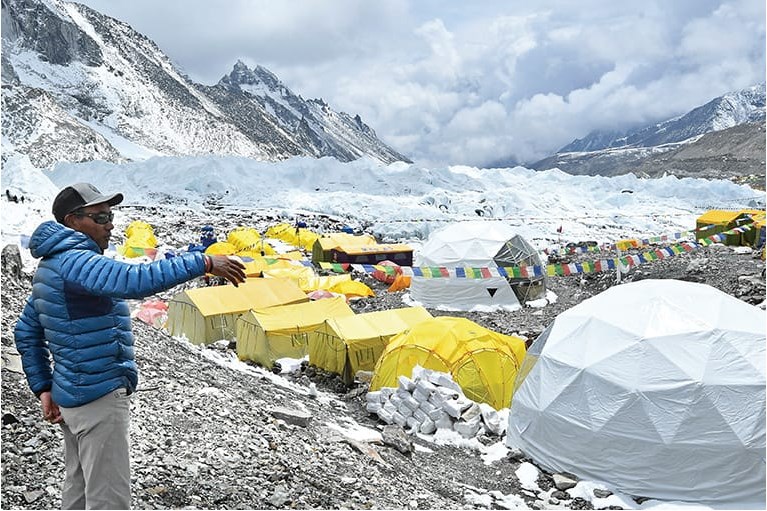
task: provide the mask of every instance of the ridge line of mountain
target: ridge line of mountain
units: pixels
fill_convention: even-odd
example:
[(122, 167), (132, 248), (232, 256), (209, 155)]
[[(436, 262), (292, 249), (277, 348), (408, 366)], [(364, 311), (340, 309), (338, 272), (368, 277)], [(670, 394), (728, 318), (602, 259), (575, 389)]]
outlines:
[[(324, 100), (305, 100), (291, 91), (273, 73), (259, 65), (251, 70), (240, 60), (217, 84), (210, 86), (196, 83), (178, 69), (153, 41), (132, 29), (129, 25), (83, 5), (59, 0), (2, 0), (2, 37), (3, 131), (11, 135), (3, 140), (3, 161), (15, 154), (26, 155), (35, 166), (46, 167), (56, 161), (75, 162), (102, 159), (113, 162), (140, 159), (155, 155), (189, 155), (216, 154), (245, 156), (273, 162), (294, 156), (333, 157), (345, 162), (367, 156), (385, 164), (411, 160), (380, 140), (374, 130), (358, 116), (335, 111)], [(31, 96), (41, 99), (30, 103), (22, 103)]]

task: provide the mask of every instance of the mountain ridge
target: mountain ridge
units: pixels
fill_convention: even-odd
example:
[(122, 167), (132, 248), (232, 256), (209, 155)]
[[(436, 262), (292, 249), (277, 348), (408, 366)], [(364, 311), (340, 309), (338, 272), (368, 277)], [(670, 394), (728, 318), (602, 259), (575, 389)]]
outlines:
[(621, 131), (594, 131), (582, 139), (577, 139), (560, 149), (556, 153), (580, 152), (623, 147), (650, 147), (687, 140), (693, 137), (745, 123), (763, 121), (765, 117), (765, 84), (762, 83), (717, 97), (702, 106), (697, 107), (682, 115), (632, 130)]
[[(657, 123), (625, 132), (594, 131), (587, 138), (575, 140), (557, 153), (528, 165), (531, 169), (542, 170), (557, 168), (569, 174), (612, 176), (633, 172), (646, 177), (668, 174), (684, 177), (722, 178), (753, 185), (764, 190), (764, 157), (750, 148), (761, 147), (764, 153), (765, 85), (760, 84), (723, 95), (685, 114)], [(723, 135), (716, 138), (716, 147), (708, 147), (715, 138), (708, 135), (719, 132)], [(737, 133), (727, 148), (727, 133)], [(691, 161), (683, 161), (694, 153)], [(660, 156), (671, 151), (671, 156)], [(688, 146), (694, 149), (685, 150)]]
[[(56, 115), (49, 111), (50, 104), (37, 103), (38, 112), (19, 119), (3, 115), (3, 128), (5, 133), (31, 119), (48, 119), (46, 123), (29, 124), (23, 129), (31, 133), (35, 141), (46, 140), (47, 157), (35, 153), (40, 143), (14, 144), (8, 139), (3, 145), (4, 160), (11, 154), (25, 154), (38, 165), (58, 156), (60, 161), (87, 161), (93, 159), (116, 161), (136, 159), (136, 152), (126, 154), (120, 144), (112, 144), (91, 127), (94, 123), (128, 142), (146, 148), (148, 153), (174, 155), (227, 154), (251, 157), (259, 160), (274, 161), (294, 156), (333, 157), (345, 162), (365, 156), (387, 163), (410, 160), (380, 140), (372, 129), (354, 117), (293, 94), (275, 75), (260, 65), (251, 71), (239, 60), (228, 77), (254, 75), (262, 84), (271, 81), (275, 86), (258, 94), (232, 86), (240, 80), (222, 80), (213, 87), (195, 83), (178, 69), (155, 43), (126, 24), (83, 5), (56, 0), (2, 0), (3, 46), (3, 104), (11, 113), (25, 109), (13, 103), (24, 94), (12, 94), (20, 86), (44, 91), (58, 108)], [(287, 110), (268, 110), (285, 95), (299, 111), (305, 112), (306, 122)], [(84, 150), (73, 154), (70, 149), (77, 139), (83, 142)], [(92, 140), (103, 139), (97, 152)], [(104, 142), (113, 149), (105, 151)]]

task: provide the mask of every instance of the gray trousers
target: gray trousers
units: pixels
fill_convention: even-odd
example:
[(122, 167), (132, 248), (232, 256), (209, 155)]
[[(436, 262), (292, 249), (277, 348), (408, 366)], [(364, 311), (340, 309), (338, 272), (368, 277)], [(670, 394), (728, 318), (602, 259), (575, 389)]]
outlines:
[(64, 438), (66, 475), (62, 493), (62, 509), (129, 509), (131, 499), (130, 484), (129, 440), (128, 435), (130, 412), (130, 399), (125, 388), (121, 388), (82, 406), (70, 408), (59, 407), (64, 421), (61, 425)]

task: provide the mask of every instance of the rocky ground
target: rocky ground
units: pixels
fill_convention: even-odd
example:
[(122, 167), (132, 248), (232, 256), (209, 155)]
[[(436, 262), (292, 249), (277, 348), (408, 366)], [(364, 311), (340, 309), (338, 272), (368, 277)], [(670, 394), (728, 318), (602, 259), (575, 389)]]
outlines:
[(711, 179), (723, 179), (750, 186), (757, 190), (765, 190), (765, 123), (743, 123), (723, 130), (707, 133), (693, 142), (674, 143), (648, 148), (629, 148), (555, 154), (530, 166), (541, 171), (555, 167), (573, 175), (593, 175), (614, 176), (631, 173), (645, 177), (660, 177), (666, 174), (680, 178), (689, 177)]
[[(531, 461), (518, 451), (487, 465), (477, 452), (411, 437), (405, 442), (393, 440), (389, 430), (383, 443), (350, 434), (361, 427), (382, 431), (384, 426), (364, 410), (364, 384), (347, 388), (337, 378), (306, 367), (281, 377), (259, 369), (240, 371), (216, 362), (234, 356), (229, 346), (194, 347), (136, 320), (134, 326), (141, 383), (132, 403), (131, 450), (133, 477), (133, 507), (151, 509), (183, 508), (194, 509), (348, 508), (359, 509), (399, 508), (430, 509), (511, 508), (515, 507), (589, 509), (593, 503), (564, 491), (571, 483), (540, 468), (537, 490), (524, 489), (516, 471)], [(2, 257), (2, 493), (0, 507), (7, 509), (41, 509), (60, 507), (60, 487), (63, 476), (62, 437), (58, 428), (42, 422), (40, 408), (13, 362), (13, 327), (30, 290), (31, 276), (23, 271), (12, 248), (5, 248)], [(707, 283), (747, 302), (765, 307), (765, 264), (758, 254), (717, 245), (641, 266), (622, 276), (622, 282), (649, 278), (676, 279)], [(498, 332), (520, 334), (532, 340), (561, 312), (617, 283), (614, 272), (548, 279), (549, 288), (559, 299), (544, 308), (527, 307), (512, 313), (462, 313), (431, 311), (434, 315), (461, 315)], [(403, 292), (387, 293), (384, 286), (367, 275), (354, 275), (375, 289), (377, 297), (351, 302), (357, 312), (401, 307)], [(195, 232), (188, 226), (210, 223), (205, 219), (187, 218), (183, 224), (164, 224), (160, 230), (178, 246), (194, 240)], [(241, 222), (259, 227), (271, 219), (250, 217), (229, 218), (226, 230)], [(502, 439), (484, 435), (478, 440), (488, 446)], [(594, 260), (592, 253), (569, 257)], [(596, 490), (602, 498), (610, 492)]]

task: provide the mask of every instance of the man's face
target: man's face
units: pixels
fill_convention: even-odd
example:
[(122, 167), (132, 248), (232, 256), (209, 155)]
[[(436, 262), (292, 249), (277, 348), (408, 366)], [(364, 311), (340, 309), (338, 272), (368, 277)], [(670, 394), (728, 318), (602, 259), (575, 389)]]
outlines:
[(109, 215), (111, 212), (111, 208), (108, 203), (102, 203), (80, 209), (77, 213), (68, 214), (65, 220), (66, 225), (71, 228), (87, 235), (93, 239), (103, 251), (108, 248), (112, 230), (114, 226), (111, 220), (103, 224), (97, 223), (94, 217), (101, 213)]

